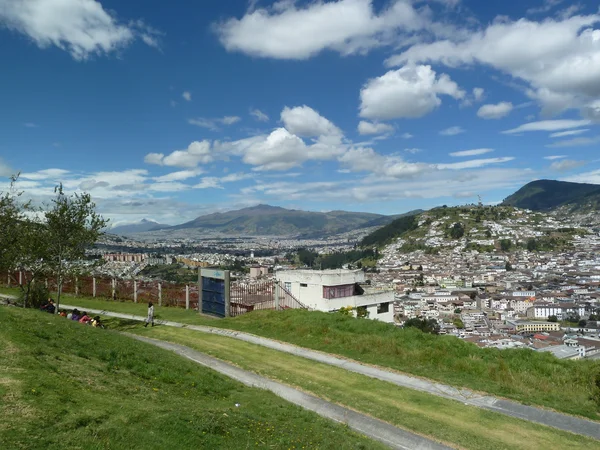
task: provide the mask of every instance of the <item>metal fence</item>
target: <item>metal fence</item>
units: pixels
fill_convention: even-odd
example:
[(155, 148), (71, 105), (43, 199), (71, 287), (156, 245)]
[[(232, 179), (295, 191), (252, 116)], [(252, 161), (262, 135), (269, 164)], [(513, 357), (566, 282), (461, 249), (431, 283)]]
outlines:
[[(144, 303), (151, 301), (157, 305), (164, 306), (187, 308), (197, 310), (199, 306), (198, 284), (181, 284), (152, 281), (143, 281), (132, 279), (121, 279), (105, 277), (79, 276), (63, 280), (62, 292), (66, 294)], [(308, 309), (305, 305), (298, 301), (290, 292), (273, 280), (252, 282), (234, 281), (230, 282), (230, 316), (236, 316), (256, 310), (295, 309)], [(25, 271), (7, 273), (0, 281), (0, 285), (9, 286), (25, 285), (31, 278), (31, 274)], [(52, 291), (57, 291), (57, 282), (53, 277), (40, 279)]]

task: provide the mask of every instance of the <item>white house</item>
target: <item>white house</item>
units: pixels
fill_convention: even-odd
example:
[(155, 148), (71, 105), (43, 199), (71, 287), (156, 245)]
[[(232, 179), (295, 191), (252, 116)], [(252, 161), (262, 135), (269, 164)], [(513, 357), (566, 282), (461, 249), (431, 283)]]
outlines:
[(344, 307), (365, 307), (369, 314), (369, 318), (391, 323), (394, 323), (394, 290), (371, 290), (360, 284), (365, 282), (365, 273), (361, 270), (352, 270), (338, 269), (336, 270), (284, 270), (276, 272), (276, 278), (282, 286), (298, 299), (302, 303), (313, 309), (326, 312), (339, 310)]

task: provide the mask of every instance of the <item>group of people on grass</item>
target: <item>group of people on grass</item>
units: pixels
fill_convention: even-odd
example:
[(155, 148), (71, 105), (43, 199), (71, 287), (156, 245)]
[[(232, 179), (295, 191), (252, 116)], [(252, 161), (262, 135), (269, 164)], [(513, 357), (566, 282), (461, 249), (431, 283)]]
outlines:
[[(105, 328), (101, 320), (100, 316), (93, 317), (88, 316), (87, 312), (81, 312), (76, 308), (72, 311), (68, 312), (60, 311), (59, 315), (66, 318), (70, 320), (76, 321), (83, 324), (89, 325), (100, 328)], [(48, 301), (41, 306), (40, 310), (53, 314), (54, 314), (56, 310), (56, 306), (51, 298), (49, 298)]]
[(61, 311), (60, 315), (70, 320), (77, 321), (80, 323), (88, 325), (92, 325), (93, 327), (104, 328), (104, 325), (101, 320), (100, 316), (96, 316), (92, 318), (92, 317), (88, 316), (87, 312), (80, 312), (76, 307), (74, 310), (68, 313)]
[[(59, 315), (68, 319), (76, 321), (83, 324), (90, 324), (95, 327), (104, 328), (104, 327), (99, 316), (92, 318), (86, 314), (88, 312), (80, 312), (76, 307), (74, 310), (68, 313), (61, 311)], [(153, 328), (154, 324), (154, 307), (152, 302), (148, 302), (148, 312), (144, 327), (146, 327), (150, 324)], [(53, 301), (50, 297), (48, 301), (41, 306), (40, 310), (53, 314), (55, 313), (56, 309)]]

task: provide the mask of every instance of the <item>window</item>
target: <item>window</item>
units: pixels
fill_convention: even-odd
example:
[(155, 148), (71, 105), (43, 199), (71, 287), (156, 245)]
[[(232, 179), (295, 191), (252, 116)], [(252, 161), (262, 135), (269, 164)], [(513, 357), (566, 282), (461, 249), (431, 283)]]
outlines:
[(377, 305), (377, 314), (381, 314), (388, 313), (389, 311), (389, 303), (382, 303)]
[(355, 288), (354, 284), (349, 285), (331, 286), (323, 286), (323, 298), (328, 299), (340, 298), (353, 296)]
[(284, 285), (285, 290), (290, 291), (291, 291), (291, 282), (285, 282)]
[(300, 287), (307, 287), (307, 284), (305, 283), (300, 283)]

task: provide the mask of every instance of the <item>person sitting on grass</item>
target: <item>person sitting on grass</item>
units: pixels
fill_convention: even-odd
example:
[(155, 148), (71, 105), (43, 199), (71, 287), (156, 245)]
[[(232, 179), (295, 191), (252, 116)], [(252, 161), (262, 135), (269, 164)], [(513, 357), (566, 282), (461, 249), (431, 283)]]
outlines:
[(47, 302), (45, 304), (44, 303), (40, 309), (42, 311), (48, 312), (49, 313), (54, 314), (54, 313), (56, 309), (53, 301), (50, 297)]
[(99, 316), (95, 316), (91, 322), (92, 326), (95, 327), (101, 328), (105, 328), (103, 322), (102, 324), (101, 319)]
[(58, 314), (62, 317), (66, 317), (65, 318), (67, 317), (67, 313), (64, 311), (62, 311)]
[(87, 312), (83, 312), (83, 314), (79, 320), (79, 323), (85, 324), (89, 324), (90, 323), (92, 319), (87, 314)]
[(72, 319), (73, 312), (71, 311), (67, 314), (66, 318), (69, 320), (73, 320)]
[(74, 309), (72, 313), (71, 320), (78, 321), (82, 316), (78, 309)]

